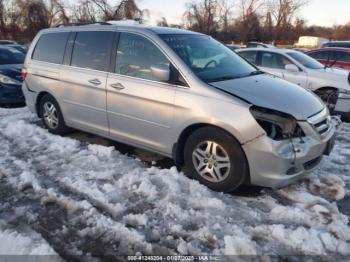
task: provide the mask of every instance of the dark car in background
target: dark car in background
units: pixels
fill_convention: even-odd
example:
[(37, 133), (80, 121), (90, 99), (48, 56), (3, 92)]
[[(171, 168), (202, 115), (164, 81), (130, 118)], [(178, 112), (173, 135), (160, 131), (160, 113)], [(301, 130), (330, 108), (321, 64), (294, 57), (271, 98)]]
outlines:
[(307, 54), (326, 66), (330, 67), (334, 67), (343, 69), (348, 70), (350, 71), (350, 48), (340, 48), (330, 47), (328, 48), (324, 48), (312, 50), (307, 52)]
[(25, 57), (23, 53), (13, 48), (5, 46), (0, 45), (0, 106), (3, 107), (24, 106), (25, 102), (23, 94), (21, 89), (22, 83), (22, 69)]
[(19, 44), (15, 41), (11, 40), (0, 40), (0, 45), (8, 45)]
[(350, 48), (350, 41), (333, 41), (325, 43), (322, 46), (322, 48), (331, 47), (348, 48)]
[(18, 44), (8, 44), (10, 45), (6, 45), (6, 47), (10, 47), (15, 49), (25, 54), (26, 54), (28, 50), (27, 46)]

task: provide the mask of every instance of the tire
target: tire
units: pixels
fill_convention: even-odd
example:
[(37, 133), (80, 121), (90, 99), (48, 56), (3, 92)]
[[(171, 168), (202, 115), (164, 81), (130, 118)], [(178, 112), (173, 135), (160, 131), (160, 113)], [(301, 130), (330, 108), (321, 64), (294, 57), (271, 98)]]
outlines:
[(321, 100), (325, 103), (328, 108), (330, 113), (333, 114), (334, 114), (335, 107), (338, 99), (339, 94), (338, 90), (330, 88), (323, 88), (325, 89), (320, 89), (315, 91), (315, 94), (321, 98)]
[(345, 122), (350, 123), (350, 113), (349, 112), (344, 114), (341, 116), (342, 121)]
[(51, 95), (47, 94), (41, 98), (41, 99), (39, 103), (40, 114), (39, 114), (42, 119), (44, 125), (47, 130), (51, 133), (59, 135), (63, 135), (69, 132), (70, 130), (66, 125), (61, 111), (59, 106), (57, 102)]
[[(185, 163), (188, 176), (197, 180), (204, 185), (215, 191), (226, 192), (231, 192), (241, 185), (249, 175), (247, 160), (239, 142), (229, 134), (219, 128), (211, 127), (204, 127), (199, 129), (189, 136), (185, 144), (184, 153)], [(208, 153), (206, 156), (204, 152)]]

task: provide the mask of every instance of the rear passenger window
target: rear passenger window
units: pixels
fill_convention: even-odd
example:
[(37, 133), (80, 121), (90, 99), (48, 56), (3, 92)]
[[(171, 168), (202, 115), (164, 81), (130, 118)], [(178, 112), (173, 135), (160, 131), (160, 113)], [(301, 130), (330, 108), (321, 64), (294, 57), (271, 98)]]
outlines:
[(332, 53), (331, 53), (327, 51), (321, 51), (319, 52), (315, 52), (310, 54), (310, 56), (318, 60), (325, 60), (332, 59), (333, 57)]
[(40, 38), (34, 50), (32, 57), (32, 59), (47, 62), (58, 64), (61, 64), (63, 60), (65, 49), (66, 44), (69, 34), (69, 32), (63, 32), (61, 33), (53, 33), (43, 34)]
[(336, 53), (336, 59), (337, 61), (350, 63), (350, 52), (345, 52), (339, 51), (337, 52)]
[(145, 79), (152, 80), (156, 80), (151, 72), (151, 66), (157, 66), (164, 65), (168, 67), (170, 66), (170, 63), (163, 53), (151, 42), (147, 39), (141, 36), (135, 34), (127, 33), (121, 33), (118, 46), (117, 53), (115, 72), (122, 75), (130, 76)]
[(78, 32), (76, 38), (73, 50), (71, 65), (73, 66), (101, 71), (108, 71), (109, 64), (111, 55), (110, 56), (112, 41), (113, 43), (114, 32), (106, 31), (99, 31), (97, 32)]

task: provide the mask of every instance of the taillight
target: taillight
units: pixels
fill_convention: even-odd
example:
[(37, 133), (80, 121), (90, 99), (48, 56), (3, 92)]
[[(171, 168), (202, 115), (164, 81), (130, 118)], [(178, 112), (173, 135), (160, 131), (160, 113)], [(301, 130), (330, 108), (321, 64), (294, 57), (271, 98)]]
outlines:
[(22, 68), (22, 77), (23, 81), (26, 79), (27, 75), (27, 69), (26, 68)]

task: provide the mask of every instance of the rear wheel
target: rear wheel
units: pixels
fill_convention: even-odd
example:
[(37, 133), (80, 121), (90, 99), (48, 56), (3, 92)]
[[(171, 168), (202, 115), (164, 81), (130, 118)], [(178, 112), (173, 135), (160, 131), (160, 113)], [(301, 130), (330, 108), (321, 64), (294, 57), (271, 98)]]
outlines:
[(51, 96), (51, 95), (47, 94), (41, 98), (39, 106), (40, 110), (40, 115), (42, 118), (44, 126), (52, 133), (62, 135), (66, 134), (69, 130), (70, 129), (66, 126), (59, 106), (55, 99)]
[(185, 162), (189, 175), (203, 184), (216, 191), (228, 192), (232, 191), (242, 184), (248, 175), (248, 167), (245, 155), (240, 145), (231, 135), (220, 129), (213, 127), (203, 127), (193, 133), (188, 139), (185, 146), (185, 150), (184, 154), (185, 158)]
[(330, 88), (326, 88), (324, 89), (320, 89), (315, 91), (315, 94), (319, 96), (326, 105), (328, 108), (331, 114), (333, 114), (335, 110), (336, 104), (338, 100), (339, 93), (338, 90)]

